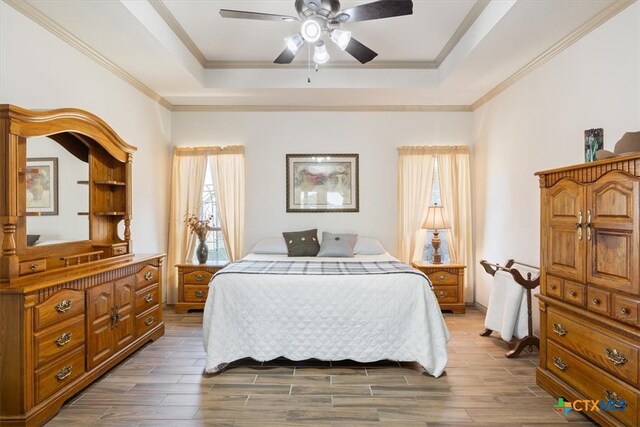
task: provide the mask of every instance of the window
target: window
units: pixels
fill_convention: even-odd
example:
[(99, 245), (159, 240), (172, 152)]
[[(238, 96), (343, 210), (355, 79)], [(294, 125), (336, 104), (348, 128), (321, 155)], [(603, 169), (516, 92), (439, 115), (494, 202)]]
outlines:
[[(434, 168), (434, 173), (430, 205), (434, 205), (436, 202), (440, 206), (442, 206), (440, 191), (438, 167), (438, 163), (436, 158)], [(422, 259), (423, 261), (428, 262), (433, 260), (434, 249), (431, 244), (431, 241), (433, 237), (433, 231), (427, 231)], [(446, 238), (448, 230), (440, 230), (439, 235), (441, 240), (441, 244), (439, 251), (443, 262), (447, 262), (450, 261), (448, 246)]]
[(220, 226), (220, 221), (216, 201), (212, 175), (207, 165), (204, 187), (203, 188), (202, 201), (200, 213), (200, 218), (211, 218), (210, 224), (212, 231), (208, 233), (206, 242), (209, 249), (208, 256), (208, 260), (217, 262), (229, 260), (227, 252), (225, 248), (223, 235)]

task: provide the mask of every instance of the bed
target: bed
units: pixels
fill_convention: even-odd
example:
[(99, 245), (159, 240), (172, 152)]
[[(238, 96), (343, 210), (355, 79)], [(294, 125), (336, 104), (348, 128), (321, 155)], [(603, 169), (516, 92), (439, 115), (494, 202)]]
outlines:
[(283, 357), (293, 360), (315, 359), (334, 360), (350, 359), (359, 362), (371, 362), (380, 360), (415, 361), (421, 364), (428, 373), (436, 377), (442, 374), (446, 366), (449, 334), (430, 283), (425, 275), (385, 253), (378, 255), (357, 255), (352, 258), (295, 257), (279, 254), (252, 254), (220, 271), (212, 278), (204, 312), (203, 339), (207, 355), (205, 373), (222, 371), (229, 362), (247, 357), (262, 361)]

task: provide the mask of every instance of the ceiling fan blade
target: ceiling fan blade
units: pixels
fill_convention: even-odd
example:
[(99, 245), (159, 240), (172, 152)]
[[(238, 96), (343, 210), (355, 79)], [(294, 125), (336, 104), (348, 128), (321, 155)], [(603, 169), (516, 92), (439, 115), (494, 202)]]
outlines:
[(340, 15), (345, 14), (349, 15), (348, 19), (343, 18), (340, 22), (348, 22), (348, 23), (379, 19), (408, 15), (413, 14), (413, 1), (409, 0), (380, 0), (364, 4), (340, 11)]
[(345, 50), (347, 52), (351, 55), (361, 63), (364, 64), (370, 61), (375, 58), (378, 54), (374, 51), (369, 48), (352, 37), (350, 41)]
[(286, 47), (281, 54), (275, 59), (274, 63), (279, 64), (290, 64), (296, 56), (296, 53), (294, 53)]
[(301, 20), (297, 17), (289, 16), (256, 12), (242, 11), (225, 9), (220, 9), (219, 13), (222, 17), (226, 18), (247, 19), (257, 20), (272, 21), (288, 22), (297, 21)]

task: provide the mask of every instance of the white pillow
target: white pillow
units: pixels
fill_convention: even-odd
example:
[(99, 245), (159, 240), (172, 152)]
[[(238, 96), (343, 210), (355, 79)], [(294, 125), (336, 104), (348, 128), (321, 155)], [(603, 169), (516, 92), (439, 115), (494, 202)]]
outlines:
[(288, 251), (286, 243), (283, 237), (278, 237), (274, 238), (270, 238), (264, 239), (255, 244), (249, 253), (260, 254), (288, 254)]
[(364, 237), (359, 236), (354, 247), (353, 251), (354, 255), (378, 255), (386, 253), (386, 251), (380, 242), (380, 241), (374, 238)]

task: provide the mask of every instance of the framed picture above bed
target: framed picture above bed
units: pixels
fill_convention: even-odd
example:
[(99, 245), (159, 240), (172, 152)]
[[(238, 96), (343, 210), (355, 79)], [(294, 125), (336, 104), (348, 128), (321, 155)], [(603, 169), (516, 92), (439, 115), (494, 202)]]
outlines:
[(26, 164), (25, 176), (26, 184), (26, 211), (41, 215), (58, 215), (58, 158), (28, 158)]
[(359, 212), (359, 171), (358, 154), (286, 154), (286, 205), (287, 212)]

